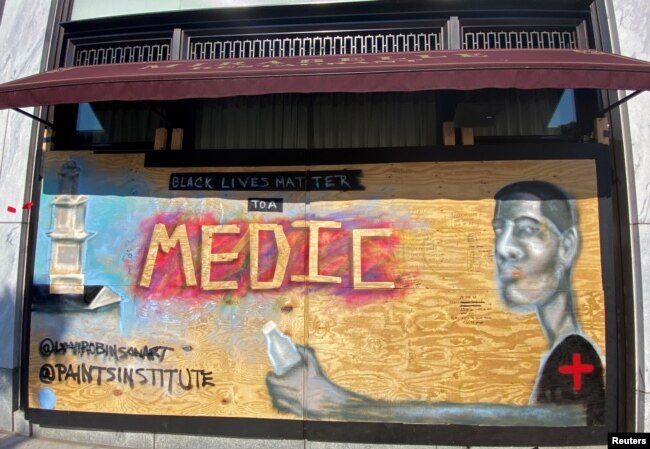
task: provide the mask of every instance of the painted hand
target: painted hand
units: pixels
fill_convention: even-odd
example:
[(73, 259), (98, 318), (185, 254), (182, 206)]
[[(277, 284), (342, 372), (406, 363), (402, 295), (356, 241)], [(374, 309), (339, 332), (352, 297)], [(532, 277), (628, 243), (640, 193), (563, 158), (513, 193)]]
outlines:
[(273, 407), (278, 411), (291, 413), (295, 415), (312, 419), (329, 419), (344, 417), (349, 406), (353, 405), (358, 395), (348, 391), (331, 382), (323, 372), (312, 348), (297, 345), (305, 365), (298, 365), (282, 376), (278, 376), (271, 372), (266, 377), (267, 388), (272, 399)]

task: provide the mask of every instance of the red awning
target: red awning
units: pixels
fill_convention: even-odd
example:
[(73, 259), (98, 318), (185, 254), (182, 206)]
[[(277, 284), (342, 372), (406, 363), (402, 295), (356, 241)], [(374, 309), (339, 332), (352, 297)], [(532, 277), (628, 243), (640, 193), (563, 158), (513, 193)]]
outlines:
[(277, 93), (353, 92), (415, 91), (447, 89), (469, 90), (487, 88), (537, 89), (542, 88), (584, 88), (634, 90), (650, 90), (650, 63), (621, 56), (592, 50), (558, 49), (466, 50), (335, 56), (293, 57), (216, 60), (187, 60), (151, 63), (134, 63), (87, 66), (56, 69), (0, 85), (0, 108), (19, 107), (114, 100), (165, 100), (195, 98), (210, 98)]

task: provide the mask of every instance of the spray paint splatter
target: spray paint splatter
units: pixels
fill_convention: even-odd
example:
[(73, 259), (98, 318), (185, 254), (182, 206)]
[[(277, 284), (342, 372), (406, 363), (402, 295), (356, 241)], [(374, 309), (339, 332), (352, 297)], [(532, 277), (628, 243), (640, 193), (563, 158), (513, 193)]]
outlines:
[(52, 389), (48, 388), (42, 388), (38, 390), (37, 397), (39, 406), (43, 409), (51, 410), (55, 409), (57, 399), (56, 395)]
[[(192, 255), (192, 261), (198, 286), (188, 286), (181, 264), (181, 252), (178, 244), (167, 253), (159, 250), (155, 262), (151, 281), (148, 287), (134, 286), (134, 296), (139, 299), (151, 301), (162, 300), (178, 300), (188, 304), (199, 304), (207, 300), (222, 300), (228, 303), (235, 302), (250, 293), (261, 292), (251, 289), (251, 267), (249, 222), (239, 219), (228, 221), (227, 225), (236, 225), (238, 233), (223, 233), (213, 234), (210, 249), (212, 253), (236, 253), (236, 259), (210, 263), (210, 281), (235, 281), (236, 288), (227, 290), (210, 290), (201, 285), (201, 251), (208, 247), (201, 243), (203, 226), (224, 224), (211, 213), (195, 214), (176, 212), (157, 214), (141, 223), (139, 231), (140, 241), (135, 257), (125, 260), (126, 268), (137, 284), (142, 274), (153, 229), (156, 224), (164, 224), (169, 236), (180, 223), (185, 225)], [(400, 231), (405, 228), (385, 220), (373, 220), (357, 216), (327, 216), (317, 218), (323, 221), (336, 221), (342, 224), (340, 228), (320, 228), (318, 240), (318, 274), (341, 278), (341, 283), (309, 282), (309, 289), (318, 289), (320, 294), (330, 294), (340, 298), (350, 305), (402, 297), (414, 276), (402, 274), (397, 256), (400, 239)], [(309, 247), (308, 229), (292, 226), (292, 220), (282, 218), (269, 222), (280, 226), (290, 248), (286, 272), (279, 287), (273, 291), (304, 287), (304, 283), (291, 280), (293, 275), (305, 275), (309, 270), (308, 261)], [(396, 288), (378, 289), (355, 289), (353, 283), (353, 261), (352, 230), (365, 228), (392, 229), (390, 237), (370, 237), (363, 239), (361, 246), (361, 264), (362, 280), (366, 282), (393, 282)], [(273, 231), (259, 231), (258, 280), (264, 282), (272, 280), (277, 269), (278, 247)]]

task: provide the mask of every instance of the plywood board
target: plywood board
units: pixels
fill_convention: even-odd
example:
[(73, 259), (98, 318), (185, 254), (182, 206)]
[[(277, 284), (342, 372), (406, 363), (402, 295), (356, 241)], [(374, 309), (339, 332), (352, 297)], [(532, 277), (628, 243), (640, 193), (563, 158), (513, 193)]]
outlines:
[[(53, 218), (62, 165), (73, 159), (80, 170), (76, 196), (88, 198), (84, 226), (91, 235), (82, 242), (82, 269), (86, 285), (109, 286), (122, 301), (93, 311), (36, 308), (32, 314), (28, 401), (33, 408), (114, 413), (298, 419), (429, 421), (421, 414), (374, 415), (370, 407), (352, 414), (309, 411), (311, 404), (320, 404), (315, 372), (341, 392), (374, 404), (433, 406), (447, 404), (525, 407), (534, 393), (539, 370), (553, 345), (535, 313), (516, 313), (505, 305), (495, 269), (494, 196), (499, 189), (516, 181), (537, 180), (561, 186), (575, 198), (579, 244), (569, 287), (579, 333), (589, 339), (605, 361), (604, 294), (602, 286), (599, 210), (594, 160), (424, 162), (347, 165), (344, 170), (360, 173), (361, 189), (264, 190), (224, 189), (179, 190), (169, 187), (173, 169), (143, 168), (142, 156), (47, 153), (34, 276), (36, 285), (51, 283)], [(298, 345), (308, 347), (321, 369), (298, 367), (295, 376), (303, 405), (286, 408), (266, 382), (271, 369), (262, 327), (271, 320)], [(306, 173), (306, 166), (223, 169), (193, 168), (184, 172), (265, 177), (267, 183), (274, 173)], [(281, 202), (281, 210), (251, 210), (251, 199)], [(309, 172), (337, 172), (340, 166), (312, 166)], [(135, 350), (147, 347), (149, 354), (139, 358)]]

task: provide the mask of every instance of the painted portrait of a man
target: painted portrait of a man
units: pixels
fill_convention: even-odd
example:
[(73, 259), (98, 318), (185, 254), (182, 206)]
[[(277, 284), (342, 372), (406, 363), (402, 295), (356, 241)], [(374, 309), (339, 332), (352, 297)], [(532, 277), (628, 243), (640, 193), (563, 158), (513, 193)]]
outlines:
[(311, 419), (449, 424), (567, 426), (604, 425), (604, 384), (603, 367), (599, 350), (582, 331), (575, 309), (572, 281), (572, 272), (580, 247), (580, 235), (575, 200), (561, 188), (545, 181), (523, 181), (506, 185), (494, 195), (495, 203), (493, 220), (495, 280), (502, 304), (514, 314), (535, 313), (548, 344), (548, 352), (542, 354), (538, 374), (532, 389), (529, 404), (525, 406), (498, 404), (413, 401), (394, 402), (375, 399), (344, 388), (331, 381), (321, 367), (313, 348), (299, 347), (305, 362), (282, 376), (268, 373), (267, 386), (275, 409)]

